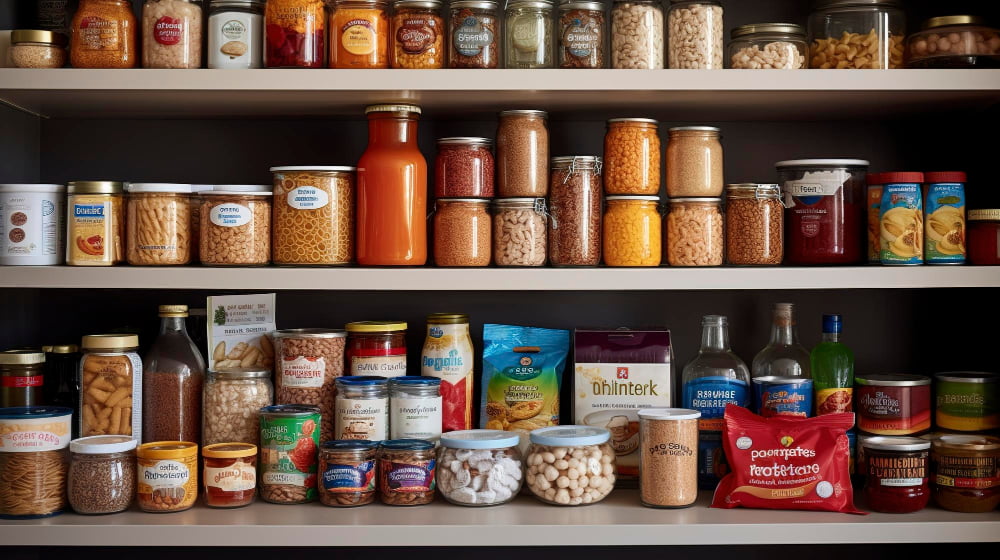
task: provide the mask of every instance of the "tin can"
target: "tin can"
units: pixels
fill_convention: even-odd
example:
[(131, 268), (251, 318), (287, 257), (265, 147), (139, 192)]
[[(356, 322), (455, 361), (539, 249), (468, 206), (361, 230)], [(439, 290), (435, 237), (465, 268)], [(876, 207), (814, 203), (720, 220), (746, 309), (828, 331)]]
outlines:
[(924, 236), (922, 193), (923, 174), (919, 172), (898, 172), (880, 174), (885, 182), (883, 189), (879, 212), (880, 260), (883, 265), (918, 265), (923, 263)]
[(197, 499), (199, 483), (198, 478), (198, 444), (193, 442), (179, 441), (159, 441), (142, 444), (137, 449), (137, 476), (136, 501), (142, 511), (154, 513), (183, 511), (192, 507)]
[(61, 265), (65, 256), (64, 242), (65, 238), (65, 186), (56, 184), (0, 184), (0, 265)]
[(984, 372), (944, 372), (936, 374), (934, 387), (936, 396), (935, 421), (939, 428), (967, 432), (978, 432), (1000, 428), (1000, 374)]
[(813, 404), (813, 384), (811, 378), (784, 376), (764, 376), (753, 379), (755, 391), (755, 401), (758, 412), (762, 417), (787, 416), (806, 418), (812, 414)]
[(320, 413), (319, 407), (306, 405), (274, 405), (260, 409), (260, 423), (261, 429), (259, 467), (261, 474), (260, 494), (265, 501), (282, 504), (308, 503), (316, 498)]
[(855, 404), (859, 432), (877, 435), (915, 435), (928, 431), (931, 426), (931, 417), (930, 378), (925, 376), (902, 374), (870, 374), (856, 377)]
[(963, 264), (966, 259), (965, 233), (966, 229), (965, 210), (966, 201), (965, 190), (966, 174), (962, 172), (930, 172), (925, 174), (926, 185), (925, 210), (925, 258), (927, 264)]
[(881, 264), (880, 245), (880, 208), (884, 181), (881, 173), (870, 173), (867, 175), (866, 198), (867, 228), (867, 260), (869, 264)]

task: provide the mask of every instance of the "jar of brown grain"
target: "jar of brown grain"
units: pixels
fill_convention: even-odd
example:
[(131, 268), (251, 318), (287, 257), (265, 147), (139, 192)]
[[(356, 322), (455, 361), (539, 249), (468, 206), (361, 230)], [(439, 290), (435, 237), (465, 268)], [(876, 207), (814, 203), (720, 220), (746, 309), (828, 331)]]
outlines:
[(781, 201), (780, 187), (776, 184), (743, 183), (726, 185), (726, 252), (728, 265), (780, 265), (783, 257), (783, 221), (784, 207)]
[(688, 409), (662, 408), (642, 409), (638, 412), (640, 424), (640, 495), (643, 506), (659, 508), (680, 508), (692, 506), (697, 497), (698, 459), (698, 422), (702, 412)]
[(548, 113), (537, 110), (509, 110), (500, 112), (496, 143), (497, 193), (498, 197), (543, 197), (547, 195), (548, 183), (549, 139), (546, 121)]
[(666, 189), (668, 197), (719, 197), (723, 191), (723, 151), (720, 141), (720, 128), (705, 126), (686, 126), (670, 128), (665, 154), (666, 174)]
[(491, 255), (491, 220), (488, 210), (490, 199), (462, 198), (445, 198), (436, 200), (436, 209), (434, 219), (434, 259), (437, 266), (454, 267), (483, 267), (490, 265)]
[(549, 206), (551, 218), (548, 222), (548, 246), (550, 263), (556, 266), (598, 266), (601, 256), (601, 190), (602, 158), (593, 156), (566, 156), (552, 158)]

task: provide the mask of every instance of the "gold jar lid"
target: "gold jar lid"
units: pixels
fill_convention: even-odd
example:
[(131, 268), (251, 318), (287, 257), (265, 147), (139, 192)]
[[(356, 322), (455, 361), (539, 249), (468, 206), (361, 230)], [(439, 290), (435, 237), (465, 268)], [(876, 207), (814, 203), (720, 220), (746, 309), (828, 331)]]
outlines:
[(466, 323), (470, 320), (468, 314), (462, 313), (434, 313), (427, 316), (427, 324), (457, 324)]
[(45, 353), (28, 350), (7, 350), (0, 353), (0, 365), (29, 365), (45, 363)]
[(360, 321), (348, 323), (345, 328), (350, 333), (375, 333), (401, 331), (407, 330), (407, 322), (391, 321)]
[(253, 444), (238, 442), (227, 442), (213, 444), (206, 446), (202, 449), (202, 455), (206, 458), (229, 459), (252, 457), (256, 455), (258, 450), (257, 446)]
[(138, 347), (139, 343), (138, 335), (132, 334), (97, 334), (95, 335), (85, 335), (82, 339), (81, 347), (84, 349), (102, 349), (133, 348)]
[(962, 25), (986, 25), (986, 19), (980, 16), (968, 15), (951, 15), (931, 18), (924, 21), (921, 27), (922, 30), (926, 30), (940, 27)]
[(11, 44), (26, 43), (40, 43), (52, 45), (61, 48), (65, 48), (68, 44), (68, 39), (65, 34), (44, 30), (30, 30), (22, 29), (11, 31)]
[(198, 453), (198, 444), (192, 442), (178, 441), (160, 441), (142, 444), (138, 448), (137, 454), (139, 458), (158, 460), (169, 459), (180, 459), (193, 457), (197, 457)]
[(68, 344), (66, 345), (55, 345), (51, 346), (51, 350), (49, 352), (57, 354), (70, 354), (75, 353), (79, 351), (78, 345), (74, 344)]
[(159, 317), (188, 317), (188, 305), (160, 305), (158, 308)]
[(1000, 221), (1000, 209), (972, 209), (968, 211), (968, 221)]
[(122, 194), (124, 187), (124, 183), (116, 181), (72, 181), (67, 184), (67, 194)]

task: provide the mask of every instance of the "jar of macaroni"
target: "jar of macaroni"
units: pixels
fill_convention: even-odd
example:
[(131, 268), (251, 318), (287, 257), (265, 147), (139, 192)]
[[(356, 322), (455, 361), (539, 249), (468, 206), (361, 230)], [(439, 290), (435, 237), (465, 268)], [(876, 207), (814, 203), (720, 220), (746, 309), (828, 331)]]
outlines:
[(500, 32), (497, 1), (491, 0), (452, 0), (450, 4), (449, 51), (449, 68), (467, 68), (482, 69), (497, 68), (499, 60), (499, 48)]
[(623, 267), (655, 267), (661, 264), (661, 221), (658, 196), (621, 195), (605, 197), (606, 205), (603, 221), (603, 252), (605, 265)]
[(362, 375), (338, 377), (336, 382), (335, 417), (334, 439), (343, 440), (360, 440), (381, 441), (389, 439), (390, 425), (388, 379), (382, 376)]
[(537, 110), (508, 110), (500, 112), (496, 142), (497, 194), (501, 197), (542, 197), (547, 196), (549, 156), (549, 135), (547, 127), (547, 112)]
[(544, 266), (547, 255), (547, 237), (546, 232), (547, 212), (544, 198), (507, 198), (494, 200), (493, 233), (493, 261), (498, 266)]
[(731, 30), (731, 39), (728, 49), (729, 68), (738, 69), (808, 69), (806, 55), (808, 48), (805, 35), (805, 29), (800, 25), (785, 23), (759, 23), (739, 26)]
[(670, 127), (666, 151), (666, 189), (668, 197), (717, 197), (722, 194), (724, 182), (723, 151), (720, 140), (720, 129), (715, 127), (701, 126)]
[(335, 0), (330, 15), (330, 46), (329, 68), (379, 69), (389, 67), (389, 0)]
[(143, 68), (178, 69), (200, 68), (202, 59), (203, 25), (202, 3), (198, 0), (145, 0), (142, 14), (143, 26), (143, 46), (142, 50)]
[(783, 257), (783, 245), (784, 207), (781, 200), (781, 190), (777, 184), (742, 183), (726, 185), (726, 253), (728, 265), (780, 265)]
[(292, 166), (270, 168), (274, 175), (272, 221), (273, 235), (272, 258), (275, 265), (349, 265), (354, 259), (355, 167), (339, 166)]
[(657, 133), (658, 123), (655, 119), (641, 118), (615, 118), (607, 121), (607, 131), (604, 141), (604, 181), (605, 193), (609, 195), (658, 195), (660, 188), (660, 141)]
[(390, 63), (392, 68), (415, 69), (436, 69), (443, 68), (445, 63), (445, 44), (447, 31), (441, 12), (441, 0), (396, 0), (393, 5), (394, 9), (390, 34)]
[(524, 69), (552, 68), (554, 55), (553, 4), (550, 0), (511, 0), (507, 2), (505, 24), (505, 68)]
[(900, 0), (820, 0), (815, 5), (808, 22), (810, 69), (869, 69), (902, 68), (904, 63), (905, 32), (905, 14)]
[(199, 255), (202, 264), (218, 266), (252, 266), (267, 265), (271, 258), (271, 239), (272, 191), (233, 191), (213, 190), (200, 193), (199, 230)]
[(128, 263), (132, 265), (184, 265), (190, 262), (191, 235), (190, 198), (193, 187), (189, 184), (149, 183), (129, 183), (128, 190), (126, 221), (127, 239), (126, 243)]
[(491, 255), (491, 238), (492, 226), (489, 211), (490, 199), (464, 198), (443, 198), (436, 201), (436, 208), (434, 216), (434, 261), (437, 266), (452, 267), (484, 267), (490, 265)]
[(672, 69), (722, 69), (724, 56), (724, 38), (723, 7), (718, 0), (671, 0), (667, 21), (666, 31), (668, 38), (668, 67)]
[(721, 199), (711, 197), (671, 198), (668, 212), (665, 218), (666, 225), (667, 261), (672, 266), (719, 266), (723, 264), (724, 250), (724, 231)]
[(175, 441), (162, 441), (142, 444), (138, 447), (137, 454), (138, 471), (137, 502), (142, 511), (155, 513), (184, 511), (192, 507), (197, 499), (198, 491), (198, 444), (193, 442)]
[[(542, 428), (531, 431), (529, 437), (531, 442), (525, 462), (528, 468), (525, 477), (525, 483), (530, 491), (543, 502), (554, 505), (585, 505), (600, 502), (613, 490), (616, 479), (616, 453), (610, 442), (611, 434), (607, 428), (568, 425)], [(572, 489), (572, 481), (576, 481), (578, 488)]]
[(604, 5), (600, 1), (580, 0), (573, 0), (560, 3), (558, 9), (557, 52), (558, 68), (585, 68), (592, 69), (605, 67), (605, 40), (607, 33)]
[[(220, 371), (208, 369), (203, 387), (202, 444), (206, 446), (227, 442), (259, 443), (259, 409), (271, 405), (275, 401), (270, 369), (241, 368)], [(302, 375), (303, 380), (309, 380), (309, 375)]]
[(549, 261), (555, 266), (596, 266), (600, 264), (601, 248), (602, 189), (601, 184), (602, 158), (593, 156), (566, 156), (552, 158), (552, 162), (549, 207), (550, 216), (548, 234)]
[(98, 334), (83, 336), (81, 346), (83, 353), (79, 368), (80, 394), (79, 408), (81, 412), (80, 435), (84, 437), (98, 435), (128, 435), (142, 441), (142, 362), (137, 352), (139, 341), (138, 335)]
[(123, 262), (125, 258), (123, 183), (111, 181), (74, 181), (67, 184), (67, 222), (66, 263), (72, 266), (110, 266)]

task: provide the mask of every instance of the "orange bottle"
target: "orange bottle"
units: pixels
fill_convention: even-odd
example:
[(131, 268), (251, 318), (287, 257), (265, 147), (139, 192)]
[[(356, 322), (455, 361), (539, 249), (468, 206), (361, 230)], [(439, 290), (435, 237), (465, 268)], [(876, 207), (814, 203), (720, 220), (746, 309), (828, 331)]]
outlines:
[(357, 173), (357, 263), (363, 266), (416, 266), (425, 264), (427, 256), (426, 218), (427, 214), (427, 169), (426, 162), (417, 145), (417, 124), (421, 109), (415, 105), (381, 104), (366, 107), (366, 114), (369, 121), (369, 143), (358, 164)]

